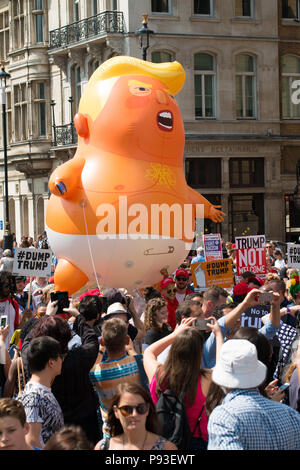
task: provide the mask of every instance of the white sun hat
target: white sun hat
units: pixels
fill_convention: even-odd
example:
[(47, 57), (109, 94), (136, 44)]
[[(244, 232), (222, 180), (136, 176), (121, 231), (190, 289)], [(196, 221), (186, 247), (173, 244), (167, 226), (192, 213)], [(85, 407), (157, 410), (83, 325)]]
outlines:
[(221, 348), (219, 360), (213, 370), (212, 379), (215, 383), (221, 386), (232, 389), (241, 388), (239, 389), (255, 388), (259, 386), (264, 380), (266, 376), (267, 368), (262, 362), (258, 360), (256, 346), (249, 341), (242, 339), (233, 339), (225, 342)]

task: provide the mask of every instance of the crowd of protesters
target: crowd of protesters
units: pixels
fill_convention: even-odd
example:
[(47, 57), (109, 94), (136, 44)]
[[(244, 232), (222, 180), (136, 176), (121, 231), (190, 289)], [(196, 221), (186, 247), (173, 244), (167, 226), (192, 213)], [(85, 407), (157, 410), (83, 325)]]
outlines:
[[(267, 276), (259, 277), (250, 271), (235, 279), (235, 285), (230, 289), (214, 286), (199, 292), (193, 285), (191, 264), (205, 260), (203, 248), (191, 253), (172, 274), (162, 269), (160, 283), (129, 293), (123, 288), (90, 289), (71, 298), (69, 307), (59, 314), (57, 301), (50, 301), (50, 293), (55, 291), (54, 278), (35, 278), (29, 283), (29, 278), (11, 275), (14, 251), (0, 249), (0, 316), (8, 320), (0, 328), (0, 450), (206, 450), (300, 450), (300, 283), (298, 271), (289, 268), (283, 251), (272, 241), (266, 244)], [(183, 403), (190, 435), (189, 441), (180, 445), (164, 434), (163, 425), (158, 415), (161, 396), (168, 389)], [(47, 235), (44, 231), (35, 242), (31, 237), (22, 237), (20, 247), (48, 249)], [(236, 251), (234, 243), (223, 241), (223, 257), (231, 259), (236, 274)], [(257, 327), (247, 325), (244, 320), (251, 315), (251, 308), (262, 312)], [(271, 293), (270, 297), (261, 310), (261, 293)]]

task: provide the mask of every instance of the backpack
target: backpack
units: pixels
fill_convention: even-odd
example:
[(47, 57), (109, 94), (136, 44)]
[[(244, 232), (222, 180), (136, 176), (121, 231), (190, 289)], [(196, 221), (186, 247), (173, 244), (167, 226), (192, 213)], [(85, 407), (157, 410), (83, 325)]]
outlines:
[(185, 407), (183, 401), (184, 397), (184, 393), (178, 398), (169, 388), (163, 392), (159, 392), (159, 398), (156, 405), (156, 410), (161, 427), (162, 430), (160, 434), (167, 439), (176, 445), (179, 451), (189, 450), (192, 436), (186, 414)]

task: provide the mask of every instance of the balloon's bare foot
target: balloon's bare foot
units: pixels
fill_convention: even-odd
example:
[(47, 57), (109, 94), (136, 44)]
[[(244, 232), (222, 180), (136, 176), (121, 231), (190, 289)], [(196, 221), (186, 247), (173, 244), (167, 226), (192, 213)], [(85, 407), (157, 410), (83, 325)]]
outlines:
[(54, 276), (54, 280), (55, 286), (56, 291), (67, 291), (70, 295), (76, 292), (85, 285), (88, 281), (88, 277), (78, 268), (67, 260), (60, 258), (55, 270)]

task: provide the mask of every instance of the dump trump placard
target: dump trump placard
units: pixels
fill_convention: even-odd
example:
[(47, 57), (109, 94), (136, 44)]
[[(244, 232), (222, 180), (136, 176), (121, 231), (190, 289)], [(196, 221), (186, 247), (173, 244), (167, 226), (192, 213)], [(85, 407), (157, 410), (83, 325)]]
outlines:
[(234, 277), (232, 267), (232, 261), (229, 259), (222, 260), (216, 260), (208, 262), (204, 262), (196, 263), (191, 264), (191, 269), (193, 280), (195, 290), (200, 290), (209, 288), (209, 287), (217, 285), (224, 288), (231, 288), (234, 284)]
[(52, 251), (44, 249), (28, 249), (19, 247), (15, 249), (13, 269), (13, 274), (15, 274), (33, 277), (51, 277), (51, 269)]
[(255, 236), (251, 236), (239, 237), (235, 238), (236, 250), (236, 260), (237, 276), (241, 276), (245, 271), (250, 271), (257, 275), (264, 275), (267, 273), (266, 260), (265, 235), (257, 235)]
[(300, 268), (300, 245), (298, 244), (288, 244), (287, 252), (288, 258), (288, 267), (291, 268), (295, 268), (299, 270)]

